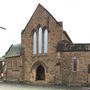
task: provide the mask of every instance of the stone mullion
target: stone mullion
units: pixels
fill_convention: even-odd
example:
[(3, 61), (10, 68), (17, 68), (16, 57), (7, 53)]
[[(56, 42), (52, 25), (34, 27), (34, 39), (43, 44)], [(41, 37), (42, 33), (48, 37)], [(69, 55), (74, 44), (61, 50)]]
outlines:
[(42, 54), (44, 54), (44, 29), (42, 32)]

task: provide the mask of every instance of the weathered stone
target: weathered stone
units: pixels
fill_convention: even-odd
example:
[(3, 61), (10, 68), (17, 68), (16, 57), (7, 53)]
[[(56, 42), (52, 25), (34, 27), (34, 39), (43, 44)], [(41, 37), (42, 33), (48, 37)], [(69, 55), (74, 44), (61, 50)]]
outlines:
[[(35, 84), (61, 84), (68, 85), (72, 84), (74, 85), (86, 83), (90, 83), (90, 80), (88, 72), (88, 64), (90, 64), (90, 52), (88, 49), (84, 51), (84, 50), (77, 48), (79, 49), (75, 51), (77, 45), (74, 45), (71, 40), (67, 34), (63, 29), (62, 25), (60, 25), (46, 9), (39, 4), (36, 10), (28, 23), (25, 28), (22, 32), (21, 37), (21, 52), (20, 56), (16, 57), (12, 57), (8, 58), (5, 59), (6, 65), (6, 69), (4, 77), (5, 78), (8, 80), (12, 79), (12, 80), (14, 79), (25, 82), (29, 82)], [(39, 29), (40, 26), (43, 29), (41, 30), (45, 30), (45, 27), (48, 31), (48, 52), (45, 54), (42, 52), (40, 55), (37, 51), (37, 55), (33, 55), (33, 33)], [(44, 68), (43, 73), (45, 76), (44, 80), (37, 80), (37, 69), (40, 65)], [(73, 71), (72, 68), (73, 67), (72, 60), (75, 56), (77, 59), (77, 71)], [(67, 48), (67, 44), (69, 44), (73, 46), (74, 48), (74, 52), (71, 46)], [(58, 50), (57, 45), (59, 45), (59, 49)], [(60, 47), (60, 45), (63, 47), (63, 48)], [(64, 52), (62, 49), (65, 49)], [(44, 45), (44, 44), (45, 43), (41, 44)], [(62, 46), (65, 45), (64, 47)], [(42, 48), (43, 50), (43, 45)], [(36, 49), (38, 50), (38, 48)], [(42, 74), (41, 72), (40, 74)]]

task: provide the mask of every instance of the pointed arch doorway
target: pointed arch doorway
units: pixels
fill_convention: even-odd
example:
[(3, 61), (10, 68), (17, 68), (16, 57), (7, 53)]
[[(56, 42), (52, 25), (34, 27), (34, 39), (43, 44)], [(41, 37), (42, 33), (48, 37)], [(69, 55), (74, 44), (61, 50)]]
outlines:
[(46, 64), (40, 61), (36, 61), (38, 62), (34, 62), (31, 69), (31, 81), (47, 81), (48, 76), (47, 75), (48, 70)]
[(45, 80), (45, 70), (43, 66), (41, 65), (39, 65), (36, 70), (36, 80)]

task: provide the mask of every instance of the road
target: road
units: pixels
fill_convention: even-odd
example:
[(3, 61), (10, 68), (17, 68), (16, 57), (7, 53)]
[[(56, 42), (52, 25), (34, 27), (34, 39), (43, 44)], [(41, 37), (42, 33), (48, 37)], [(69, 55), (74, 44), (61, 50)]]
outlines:
[(6, 83), (0, 82), (0, 90), (90, 90), (90, 88), (88, 87), (69, 87), (71, 88), (67, 87), (53, 86), (40, 86), (28, 85), (20, 84), (10, 83)]

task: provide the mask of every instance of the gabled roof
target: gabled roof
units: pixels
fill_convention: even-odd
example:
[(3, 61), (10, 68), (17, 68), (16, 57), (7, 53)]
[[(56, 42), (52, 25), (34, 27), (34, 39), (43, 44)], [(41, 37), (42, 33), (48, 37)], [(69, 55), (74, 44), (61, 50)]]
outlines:
[(51, 16), (54, 20), (59, 26), (63, 26), (60, 24), (62, 22), (59, 22), (55, 19), (51, 13), (40, 4), (39, 3), (36, 9), (28, 22), (26, 26), (22, 32), (22, 34), (23, 34), (26, 28), (30, 22), (32, 18), (33, 17), (35, 12), (39, 9), (43, 9), (45, 11), (47, 11), (45, 12), (49, 15), (47, 16)]
[[(53, 19), (56, 23), (57, 24), (61, 27), (63, 27), (63, 22), (61, 21), (58, 22), (48, 10), (44, 8), (41, 4), (38, 4), (37, 8), (36, 9), (30, 19), (22, 32), (22, 34), (23, 34), (26, 28), (29, 24), (30, 23), (32, 18), (33, 18), (34, 14), (38, 11), (37, 10), (41, 9), (40, 10), (42, 9), (42, 12), (44, 10), (48, 15), (49, 16), (53, 18)], [(63, 31), (64, 34), (71, 43), (72, 41), (68, 35), (66, 31)]]
[(71, 43), (72, 43), (72, 41), (66, 31), (63, 31), (64, 34)]
[(12, 44), (8, 50), (5, 55), (5, 58), (16, 56), (20, 56), (21, 45), (20, 44), (14, 45)]

